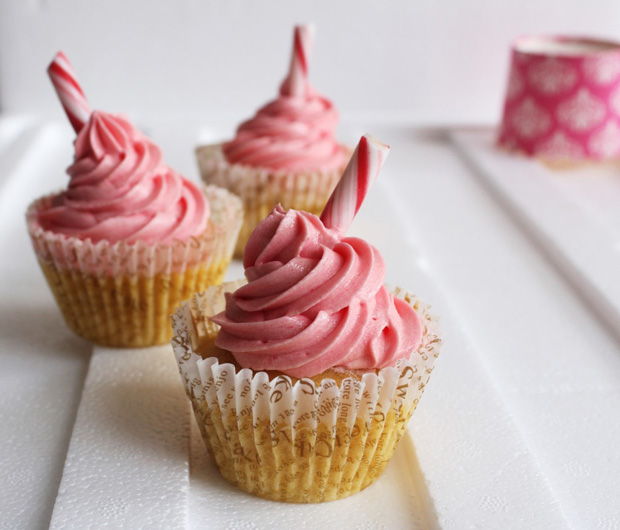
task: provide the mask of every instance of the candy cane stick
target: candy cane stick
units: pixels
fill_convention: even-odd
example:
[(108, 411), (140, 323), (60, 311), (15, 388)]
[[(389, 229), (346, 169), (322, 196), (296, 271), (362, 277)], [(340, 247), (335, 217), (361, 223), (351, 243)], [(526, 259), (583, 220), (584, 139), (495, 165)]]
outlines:
[(289, 72), (281, 87), (281, 94), (291, 96), (305, 96), (308, 83), (308, 65), (312, 46), (314, 38), (314, 28), (311, 24), (300, 25), (295, 27), (293, 47)]
[(337, 230), (340, 234), (345, 234), (360, 208), (371, 184), (378, 174), (383, 163), (389, 152), (390, 147), (367, 133), (366, 135), (362, 136), (342, 176), (330, 197), (321, 215), (321, 219), (325, 226)]
[(91, 110), (83, 91), (78, 82), (72, 66), (65, 54), (61, 51), (56, 54), (47, 71), (63, 107), (76, 133), (78, 133), (88, 120), (91, 113)]

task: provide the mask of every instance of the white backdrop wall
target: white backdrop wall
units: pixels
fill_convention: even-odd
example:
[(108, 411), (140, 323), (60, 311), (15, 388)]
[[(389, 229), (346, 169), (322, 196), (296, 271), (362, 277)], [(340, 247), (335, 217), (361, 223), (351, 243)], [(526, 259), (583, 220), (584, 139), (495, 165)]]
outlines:
[(134, 116), (189, 117), (204, 119), (224, 113), (245, 117), (274, 95), (288, 65), (293, 23), (311, 21), (318, 26), (310, 76), (316, 87), (335, 101), (343, 115), (367, 116), (376, 119), (399, 119), (422, 123), (493, 122), (499, 115), (507, 68), (510, 40), (522, 33), (556, 32), (597, 35), (620, 40), (620, 0), (419, 0), (415, 1), (319, 0), (303, 2), (288, 0), (251, 1), (247, 0), (0, 0), (0, 102), (3, 113), (62, 114), (45, 74), (46, 65), (58, 49), (63, 49), (71, 59), (93, 107), (128, 113)]

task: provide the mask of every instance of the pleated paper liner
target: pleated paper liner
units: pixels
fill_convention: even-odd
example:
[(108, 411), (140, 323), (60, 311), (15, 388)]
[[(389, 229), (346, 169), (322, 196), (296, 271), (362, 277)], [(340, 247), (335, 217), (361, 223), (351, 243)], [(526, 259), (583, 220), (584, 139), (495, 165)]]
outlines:
[(179, 307), (172, 318), (174, 331), (172, 344), (182, 378), (207, 449), (223, 476), (242, 490), (267, 499), (299, 503), (323, 502), (347, 497), (367, 487), (381, 475), (403, 434), (427, 383), (441, 344), (437, 321), (419, 299), (397, 288), (394, 293), (412, 305), (425, 322), (422, 343), (409, 359), (398, 361), (395, 366), (367, 373), (329, 370), (310, 379), (298, 379), (276, 373), (239, 368), (228, 353), (213, 345), (219, 329), (207, 318), (224, 309), (224, 293), (235, 290), (243, 282), (235, 282), (210, 288)]
[[(280, 202), (285, 209), (301, 210), (320, 215), (332, 191), (343, 173), (345, 166), (334, 170), (294, 172), (253, 167), (237, 164), (230, 164), (224, 155), (221, 144), (198, 147), (196, 153), (199, 169), (205, 183), (223, 187), (242, 198), (244, 209), (244, 220), (235, 250), (235, 257), (241, 257), (248, 239), (254, 229), (269, 213)], [(351, 154), (347, 147), (347, 160)]]
[(48, 207), (53, 196), (45, 197), (34, 202), (28, 209), (27, 222), (30, 235), (39, 263), (67, 324), (77, 334), (99, 345), (117, 347), (143, 347), (166, 343), (172, 335), (169, 317), (177, 306), (196, 292), (221, 282), (231, 260), (237, 235), (242, 221), (241, 200), (226, 190), (209, 185), (205, 190), (211, 209), (211, 215), (207, 229), (202, 235), (167, 245), (159, 244), (150, 245), (140, 242), (131, 245), (121, 242), (111, 245), (106, 240), (95, 244), (91, 241), (57, 234), (42, 229), (37, 222), (37, 212)]

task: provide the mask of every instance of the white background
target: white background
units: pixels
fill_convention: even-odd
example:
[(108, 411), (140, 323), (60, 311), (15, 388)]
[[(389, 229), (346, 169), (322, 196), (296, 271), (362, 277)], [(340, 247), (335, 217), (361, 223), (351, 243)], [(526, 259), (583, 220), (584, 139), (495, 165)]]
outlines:
[(235, 121), (249, 115), (261, 104), (273, 97), (289, 63), (292, 24), (312, 20), (318, 29), (310, 76), (316, 87), (335, 101), (344, 118), (353, 114), (362, 117), (430, 123), (495, 122), (499, 116), (509, 56), (509, 45), (515, 36), (525, 33), (577, 33), (620, 39), (620, 2), (616, 0), (421, 0), (414, 1), (320, 0), (301, 2), (286, 0), (254, 1), (159, 0), (2, 0), (0, 4), (0, 99), (3, 112), (22, 112), (61, 116), (61, 111), (44, 70), (57, 49), (63, 49), (72, 61), (92, 105), (105, 110), (128, 113), (135, 118), (148, 119), (154, 116), (196, 117), (206, 123), (212, 115), (231, 114)]

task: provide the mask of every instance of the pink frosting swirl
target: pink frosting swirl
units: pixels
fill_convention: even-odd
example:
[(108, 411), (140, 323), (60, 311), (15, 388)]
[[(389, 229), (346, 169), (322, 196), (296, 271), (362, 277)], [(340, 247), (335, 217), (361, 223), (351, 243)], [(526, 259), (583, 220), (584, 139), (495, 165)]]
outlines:
[(43, 229), (96, 242), (106, 240), (112, 244), (121, 240), (131, 243), (142, 241), (148, 243), (170, 243), (176, 239), (183, 240), (199, 235), (206, 229), (210, 212), (206, 197), (199, 188), (163, 163), (161, 150), (149, 139), (140, 133), (123, 117), (94, 110), (86, 124), (80, 131), (75, 142), (75, 161), (67, 170), (70, 177), (68, 189), (55, 197), (51, 208), (39, 213), (39, 223)]
[(346, 164), (347, 154), (344, 148), (336, 140), (334, 134), (340, 116), (330, 100), (318, 94), (308, 85), (304, 96), (288, 96), (284, 87), (280, 91), (280, 96), (260, 109), (254, 117), (239, 126), (235, 138), (223, 146), (224, 153), (229, 163), (280, 170), (300, 171), (338, 169)]
[(344, 237), (325, 227), (317, 216), (304, 212), (284, 209), (278, 205), (252, 234), (245, 249), (244, 262), (248, 283), (227, 297), (226, 310), (211, 319), (222, 327), (215, 344), (231, 352), (241, 366), (259, 370), (277, 370), (295, 377), (310, 377), (330, 368), (370, 370), (393, 365), (398, 359), (408, 357), (420, 343), (422, 330), (421, 320), (409, 304), (392, 296), (383, 285), (385, 264), (377, 249), (359, 238)]

